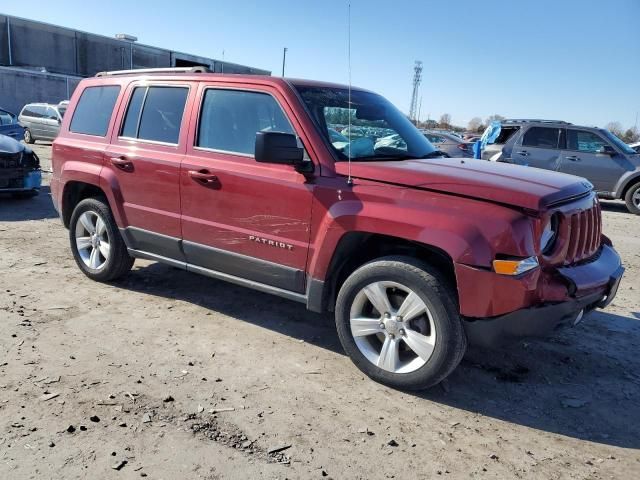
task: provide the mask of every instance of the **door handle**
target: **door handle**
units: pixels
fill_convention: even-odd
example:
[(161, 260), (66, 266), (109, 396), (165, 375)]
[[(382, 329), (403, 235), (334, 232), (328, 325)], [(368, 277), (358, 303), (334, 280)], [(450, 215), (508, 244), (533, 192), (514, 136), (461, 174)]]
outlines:
[(212, 185), (218, 183), (218, 177), (214, 174), (206, 170), (202, 170), (198, 171), (194, 170), (189, 170), (188, 173), (191, 178), (195, 181), (203, 185)]
[(527, 151), (524, 150), (516, 152), (518, 154), (524, 156), (528, 156), (531, 154)]
[(572, 161), (580, 161), (580, 158), (576, 156), (566, 156), (565, 159)]
[(110, 160), (113, 165), (122, 170), (127, 171), (132, 171), (133, 169), (133, 165), (132, 161), (123, 156), (119, 156), (121, 157), (111, 157)]

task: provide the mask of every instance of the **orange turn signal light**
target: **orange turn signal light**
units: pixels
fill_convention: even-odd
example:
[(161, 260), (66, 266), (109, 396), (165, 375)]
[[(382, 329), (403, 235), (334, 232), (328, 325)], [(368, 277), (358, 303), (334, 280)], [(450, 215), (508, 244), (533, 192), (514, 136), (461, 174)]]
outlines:
[(493, 260), (493, 267), (495, 272), (502, 275), (517, 276), (539, 266), (536, 256), (520, 260)]

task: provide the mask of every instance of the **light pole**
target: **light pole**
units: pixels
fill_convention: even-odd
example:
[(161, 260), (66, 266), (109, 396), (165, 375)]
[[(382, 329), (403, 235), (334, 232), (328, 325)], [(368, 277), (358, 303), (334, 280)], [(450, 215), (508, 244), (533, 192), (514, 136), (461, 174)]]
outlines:
[(284, 77), (285, 73), (286, 55), (288, 49), (286, 48), (288, 47), (284, 47), (283, 52), (282, 72), (282, 77)]

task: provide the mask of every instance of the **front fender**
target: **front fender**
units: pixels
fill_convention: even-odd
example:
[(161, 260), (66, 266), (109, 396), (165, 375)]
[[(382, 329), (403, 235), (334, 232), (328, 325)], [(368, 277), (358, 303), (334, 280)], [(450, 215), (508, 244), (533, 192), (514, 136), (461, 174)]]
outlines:
[(350, 192), (341, 192), (332, 204), (328, 202), (332, 194), (328, 192), (318, 192), (313, 210), (315, 215), (322, 211), (322, 218), (314, 219), (312, 235), (312, 251), (309, 266), (309, 273), (314, 279), (324, 280), (333, 254), (341, 238), (348, 232), (359, 232), (385, 235), (436, 247), (447, 253), (453, 262), (474, 266), (488, 268), (497, 253), (516, 256), (528, 256), (535, 253), (531, 221), (520, 211), (503, 206), (461, 197), (391, 186), (377, 187), (357, 186)]
[(632, 171), (628, 172), (621, 176), (616, 185), (615, 190), (615, 198), (623, 198), (623, 195), (628, 186), (640, 181), (640, 168)]

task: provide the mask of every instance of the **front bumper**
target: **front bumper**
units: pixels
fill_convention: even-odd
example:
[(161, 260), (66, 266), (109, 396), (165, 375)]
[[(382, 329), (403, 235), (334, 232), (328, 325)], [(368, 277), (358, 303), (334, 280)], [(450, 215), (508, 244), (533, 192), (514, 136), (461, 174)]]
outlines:
[[(607, 245), (603, 245), (597, 256), (593, 259), (582, 264), (557, 269), (555, 281), (563, 282), (566, 297), (560, 301), (555, 300), (549, 301), (544, 298), (545, 291), (550, 291), (548, 283), (550, 279), (542, 279), (542, 289), (538, 302), (501, 315), (482, 318), (465, 317), (464, 326), (470, 344), (492, 347), (503, 345), (523, 337), (544, 336), (561, 325), (576, 323), (581, 320), (583, 315), (597, 308), (603, 308), (610, 304), (616, 294), (624, 272), (619, 256), (613, 248)], [(554, 290), (554, 296), (558, 293)]]
[(42, 175), (40, 170), (33, 170), (25, 173), (17, 173), (12, 175), (0, 176), (0, 192), (24, 192), (38, 190), (40, 189), (42, 181)]

